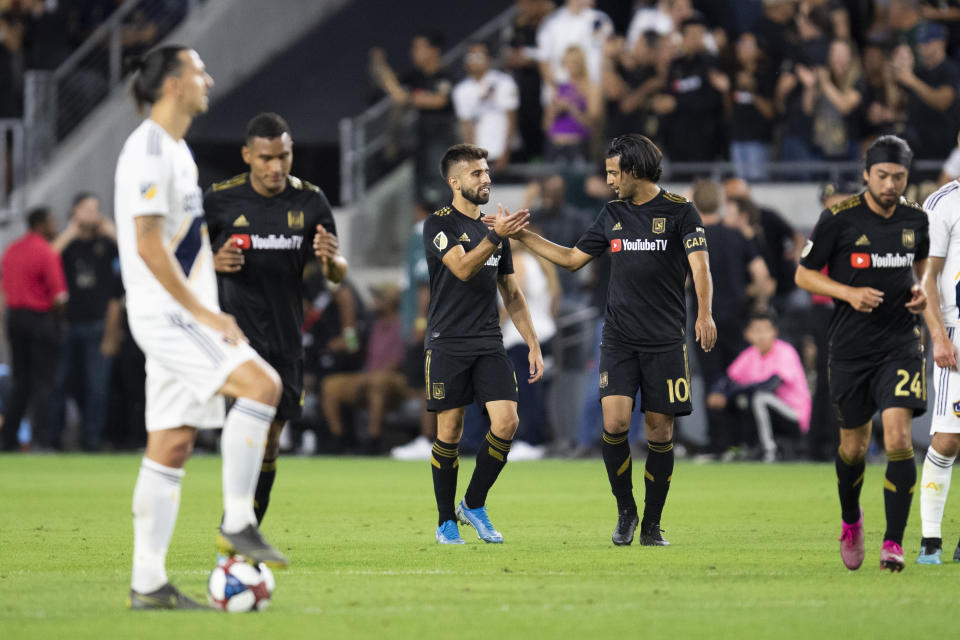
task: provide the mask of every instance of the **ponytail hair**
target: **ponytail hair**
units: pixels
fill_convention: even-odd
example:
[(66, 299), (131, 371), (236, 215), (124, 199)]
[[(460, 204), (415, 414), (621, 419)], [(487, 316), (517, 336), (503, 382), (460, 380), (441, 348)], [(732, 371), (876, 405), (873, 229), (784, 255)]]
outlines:
[(134, 73), (131, 90), (138, 112), (142, 114), (147, 107), (153, 104), (159, 99), (161, 89), (166, 78), (180, 74), (182, 63), (179, 53), (190, 49), (181, 45), (164, 45), (153, 49), (131, 60), (129, 64)]

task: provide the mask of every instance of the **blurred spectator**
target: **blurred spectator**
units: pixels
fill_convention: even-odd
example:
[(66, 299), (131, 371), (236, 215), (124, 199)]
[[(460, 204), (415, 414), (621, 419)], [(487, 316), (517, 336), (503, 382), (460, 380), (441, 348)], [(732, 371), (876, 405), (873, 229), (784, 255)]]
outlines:
[(758, 46), (756, 35), (745, 31), (737, 40), (735, 47), (735, 66), (731, 84), (732, 94), (732, 118), (730, 156), (738, 176), (747, 180), (767, 180), (769, 176), (767, 165), (770, 159), (773, 136), (773, 125), (776, 114), (773, 99), (775, 81), (774, 70), (769, 65), (764, 54)]
[[(539, 181), (530, 181), (524, 194), (523, 207), (531, 210), (531, 223), (537, 226), (544, 237), (555, 243), (565, 246), (574, 246), (589, 225), (589, 220), (587, 214), (575, 208), (568, 200), (566, 179), (561, 174), (553, 174)], [(561, 289), (565, 298), (578, 295), (577, 274), (561, 269), (559, 276)]]
[[(713, 315), (717, 328), (717, 344), (711, 352), (697, 351), (705, 387), (709, 389), (725, 374), (726, 369), (743, 348), (743, 321), (752, 309), (764, 310), (768, 299), (773, 294), (775, 287), (764, 262), (753, 243), (747, 240), (740, 231), (723, 224), (723, 188), (715, 181), (699, 180), (693, 186), (693, 202), (702, 217), (708, 248), (712, 247), (710, 265), (713, 282)], [(733, 437), (734, 433), (726, 415), (711, 409), (708, 413), (708, 427), (711, 451), (718, 454), (737, 444)], [(688, 315), (695, 317), (697, 312), (695, 298)]]
[(706, 26), (700, 17), (686, 19), (681, 28), (682, 40), (681, 53), (671, 64), (667, 80), (666, 91), (653, 99), (653, 110), (660, 116), (664, 131), (665, 153), (671, 161), (709, 161), (715, 159), (720, 149), (724, 110), (724, 97), (730, 89), (730, 78), (718, 69), (717, 60), (706, 52), (704, 45)]
[(28, 18), (26, 13), (18, 3), (10, 3), (5, 6), (0, 2), (0, 88), (0, 118), (20, 117), (23, 109), (23, 74), (25, 70), (25, 55), (24, 51)]
[(610, 138), (631, 132), (643, 134), (652, 139), (657, 138), (658, 128), (656, 116), (649, 108), (650, 99), (664, 89), (669, 64), (657, 64), (663, 55), (658, 52), (659, 47), (667, 45), (667, 39), (662, 37), (655, 31), (645, 31), (636, 41), (632, 48), (625, 48), (622, 39), (618, 37), (609, 39), (604, 63), (603, 90), (605, 101), (606, 137)]
[[(408, 387), (419, 388), (424, 382), (424, 342), (426, 327), (426, 317), (429, 304), (429, 273), (423, 246), (423, 232), (424, 220), (436, 209), (431, 203), (418, 203), (414, 208), (416, 219), (407, 240), (404, 258), (405, 281), (400, 303), (402, 328), (407, 347), (405, 366)], [(418, 392), (420, 403), (420, 433), (414, 440), (391, 450), (391, 457), (403, 460), (429, 460), (436, 433), (436, 414), (426, 410), (426, 395)]]
[(444, 152), (455, 140), (455, 118), (450, 97), (452, 86), (451, 79), (441, 67), (441, 55), (444, 39), (439, 31), (423, 30), (412, 37), (410, 55), (414, 66), (413, 70), (399, 79), (390, 66), (382, 49), (376, 48), (370, 51), (370, 69), (374, 80), (380, 88), (388, 94), (398, 109), (413, 108), (418, 114), (416, 131), (415, 176), (417, 197), (435, 202), (445, 197), (447, 187), (439, 175), (438, 166)]
[(544, 110), (544, 127), (547, 137), (546, 160), (550, 162), (573, 164), (586, 161), (589, 156), (591, 142), (602, 114), (602, 97), (600, 84), (593, 81), (587, 71), (585, 55), (580, 46), (570, 46), (563, 58), (563, 66), (567, 73), (567, 80), (552, 87), (551, 97)]
[(861, 146), (865, 147), (877, 137), (888, 134), (900, 135), (905, 115), (905, 96), (898, 86), (894, 75), (893, 68), (888, 59), (888, 46), (885, 40), (873, 38), (864, 43), (862, 60), (865, 84), (864, 85), (861, 131)]
[(322, 380), (321, 393), (323, 413), (332, 436), (341, 442), (345, 440), (345, 426), (342, 414), (344, 406), (366, 406), (369, 411), (369, 419), (364, 439), (361, 444), (361, 452), (375, 455), (379, 453), (385, 411), (390, 406), (420, 391), (421, 384), (411, 390), (402, 371), (405, 349), (400, 327), (399, 306), (399, 292), (393, 287), (374, 291), (374, 311), (375, 317), (368, 342), (363, 369), (356, 372), (332, 373)]
[[(813, 145), (813, 118), (817, 96), (815, 67), (826, 66), (830, 42), (828, 31), (831, 27), (829, 13), (818, 8), (810, 11), (802, 9), (798, 12), (796, 20), (800, 41), (791, 57), (786, 61), (779, 76), (775, 93), (778, 110), (782, 115), (780, 153), (781, 160), (791, 162), (808, 162), (820, 159)], [(809, 177), (806, 172), (797, 172), (793, 177), (802, 178)]]
[(942, 186), (948, 182), (955, 179), (960, 178), (960, 146), (953, 150), (944, 163), (941, 169), (940, 175), (937, 182), (938, 186)]
[[(627, 30), (626, 45), (628, 49), (632, 48), (643, 34), (651, 31), (663, 36), (671, 36), (679, 31), (683, 22), (695, 15), (694, 3), (689, 0), (656, 0), (649, 6), (640, 6), (635, 12)], [(705, 49), (715, 56), (719, 50), (718, 44), (712, 33), (706, 33), (705, 38)]]
[(129, 331), (125, 307), (121, 312), (121, 332), (120, 345), (112, 363), (109, 395), (110, 403), (106, 428), (104, 434), (104, 446), (117, 450), (141, 449), (145, 444), (146, 431), (145, 422), (145, 358)]
[(772, 68), (778, 72), (783, 64), (793, 55), (793, 49), (799, 43), (794, 21), (797, 5), (794, 0), (763, 0), (763, 17), (750, 29), (756, 35), (759, 47), (769, 59)]
[(776, 283), (776, 291), (770, 302), (781, 318), (787, 319), (791, 294), (796, 291), (794, 277), (804, 239), (781, 214), (767, 207), (761, 206), (754, 201), (748, 183), (741, 178), (729, 178), (724, 183), (724, 189), (728, 204), (727, 217), (745, 236), (750, 237), (746, 230), (748, 224), (753, 230), (755, 244), (766, 264), (770, 275)]
[(829, 160), (855, 160), (859, 157), (860, 125), (861, 115), (859, 109), (862, 103), (864, 86), (860, 65), (851, 41), (836, 39), (830, 43), (827, 66), (815, 68), (818, 95), (813, 114), (813, 141), (822, 157)]
[(82, 414), (80, 446), (87, 451), (98, 451), (108, 412), (112, 359), (119, 350), (122, 340), (123, 288), (120, 278), (117, 248), (112, 235), (114, 227), (101, 216), (98, 196), (92, 193), (79, 193), (74, 199), (70, 218), (66, 228), (52, 244), (61, 254), (69, 295), (66, 311), (67, 327), (57, 375), (57, 395), (52, 437), (53, 443), (58, 443), (64, 426), (66, 396), (72, 396)]
[(896, 42), (905, 42), (915, 51), (919, 31), (925, 23), (921, 17), (920, 0), (889, 0), (889, 11), (887, 21)]
[(59, 2), (50, 4), (42, 0), (31, 0), (25, 4), (29, 7), (25, 46), (26, 56), (26, 68), (33, 70), (53, 70), (68, 57), (73, 49), (67, 37), (68, 26), (63, 3)]
[(945, 160), (956, 146), (953, 133), (960, 127), (960, 112), (958, 108), (957, 89), (960, 84), (960, 73), (955, 62), (946, 58), (946, 29), (940, 24), (927, 22), (917, 31), (916, 38), (919, 65), (908, 47), (901, 45), (895, 49), (891, 61), (897, 81), (907, 95), (907, 128), (905, 136), (918, 159)]
[(601, 80), (603, 54), (606, 40), (613, 32), (613, 23), (606, 14), (593, 8), (594, 0), (566, 0), (565, 4), (549, 15), (540, 26), (537, 33), (537, 43), (542, 81), (550, 87), (569, 81), (569, 70), (565, 68), (564, 60), (570, 48), (574, 46), (581, 48), (584, 56), (585, 69), (591, 81), (597, 83)]
[(517, 109), (519, 105), (518, 87), (510, 75), (490, 68), (490, 58), (487, 45), (481, 41), (468, 45), (465, 61), (467, 76), (454, 87), (452, 96), (455, 109), (461, 128), (461, 138), (463, 142), (477, 145), (487, 150), (491, 169), (502, 171), (509, 165), (512, 141), (517, 125)]
[[(557, 329), (556, 320), (560, 305), (561, 291), (556, 266), (531, 254), (522, 243), (514, 242), (511, 246), (513, 253), (514, 272), (518, 285), (524, 294), (531, 319), (544, 359), (552, 359), (552, 341)], [(548, 392), (546, 382), (530, 384), (527, 379), (530, 374), (529, 350), (524, 340), (502, 307), (501, 299), (501, 326), (504, 346), (514, 366), (517, 381), (519, 426), (514, 439), (514, 448), (520, 442), (536, 446), (541, 445), (550, 437), (545, 400)], [(534, 451), (520, 444), (521, 458), (542, 457), (543, 450)], [(511, 459), (517, 451), (511, 448)]]
[(960, 2), (956, 0), (923, 0), (920, 8), (921, 16), (926, 20), (939, 22), (948, 28), (948, 42), (947, 51), (949, 57), (955, 58), (960, 50)]
[(60, 255), (50, 245), (57, 232), (55, 219), (47, 207), (30, 210), (27, 217), (29, 231), (24, 236), (9, 245), (2, 256), (2, 286), (6, 304), (6, 330), (11, 352), (12, 385), (3, 405), (4, 411), (3, 422), (4, 428), (0, 429), (0, 449), (8, 451), (16, 447), (19, 427), (29, 405), (32, 431), (32, 445), (39, 449), (56, 449), (60, 444), (52, 440), (50, 413), (53, 405), (54, 381), (60, 350), (61, 333), (57, 316), (66, 302), (68, 294)]
[(553, 3), (548, 0), (515, 0), (516, 11), (512, 21), (503, 35), (504, 67), (512, 72), (519, 90), (518, 130), (522, 140), (522, 155), (525, 162), (538, 157), (543, 153), (542, 87), (539, 64), (536, 34), (541, 23), (554, 8)]
[[(764, 463), (777, 460), (778, 449), (775, 434), (791, 440), (795, 447), (802, 433), (808, 432), (810, 427), (811, 400), (806, 378), (799, 355), (791, 345), (779, 339), (776, 321), (771, 313), (752, 313), (743, 334), (750, 346), (740, 353), (727, 369), (726, 375), (717, 382), (709, 393), (706, 403), (709, 409), (715, 411), (726, 410), (734, 414), (733, 424), (753, 423)], [(741, 441), (751, 445), (749, 436), (741, 427)]]

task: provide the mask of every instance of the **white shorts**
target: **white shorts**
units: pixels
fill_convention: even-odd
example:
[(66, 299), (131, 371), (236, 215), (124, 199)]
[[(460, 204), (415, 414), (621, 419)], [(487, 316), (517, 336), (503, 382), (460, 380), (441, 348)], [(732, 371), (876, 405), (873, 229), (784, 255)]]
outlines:
[(187, 425), (198, 428), (220, 428), (225, 417), (224, 397), (216, 394), (231, 373), (246, 361), (261, 359), (247, 343), (227, 344), (218, 332), (197, 322), (186, 310), (159, 310), (151, 316), (130, 317), (129, 322), (132, 335), (146, 357), (146, 431), (163, 430)]
[[(960, 433), (960, 372), (952, 369), (945, 369), (934, 364), (933, 380), (934, 386), (933, 418), (931, 424), (930, 435), (937, 433)], [(960, 331), (953, 327), (947, 327), (948, 335), (956, 346), (960, 337)]]

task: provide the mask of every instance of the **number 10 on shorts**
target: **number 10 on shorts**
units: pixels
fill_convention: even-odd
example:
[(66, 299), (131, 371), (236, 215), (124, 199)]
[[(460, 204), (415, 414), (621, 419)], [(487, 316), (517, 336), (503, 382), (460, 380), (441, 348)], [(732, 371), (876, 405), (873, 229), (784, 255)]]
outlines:
[(679, 378), (675, 379), (668, 379), (667, 382), (669, 400), (670, 404), (688, 402), (690, 395), (690, 388), (688, 380), (684, 378)]

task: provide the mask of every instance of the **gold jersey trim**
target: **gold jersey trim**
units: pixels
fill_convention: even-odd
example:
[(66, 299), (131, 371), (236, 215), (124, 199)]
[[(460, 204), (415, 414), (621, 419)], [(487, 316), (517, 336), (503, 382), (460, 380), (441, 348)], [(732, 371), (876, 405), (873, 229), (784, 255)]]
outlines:
[(212, 191), (217, 192), (237, 187), (246, 183), (248, 173), (243, 173), (223, 181), (212, 184)]
[(843, 211), (859, 206), (863, 201), (861, 195), (857, 194), (830, 207), (829, 210), (835, 215)]
[(433, 215), (440, 216), (444, 216), (448, 215), (453, 212), (451, 206), (445, 206), (433, 213)]

